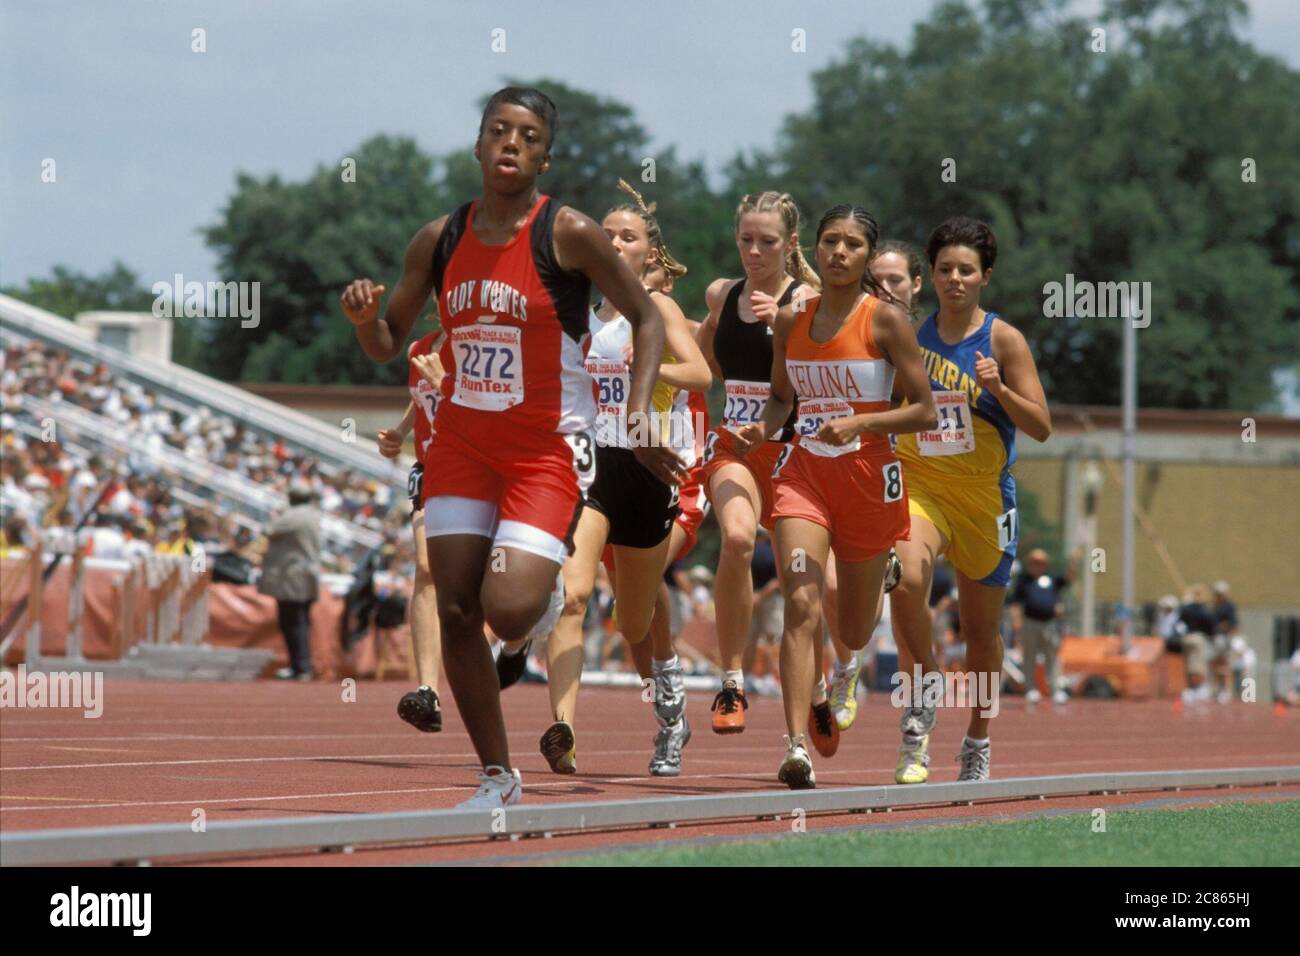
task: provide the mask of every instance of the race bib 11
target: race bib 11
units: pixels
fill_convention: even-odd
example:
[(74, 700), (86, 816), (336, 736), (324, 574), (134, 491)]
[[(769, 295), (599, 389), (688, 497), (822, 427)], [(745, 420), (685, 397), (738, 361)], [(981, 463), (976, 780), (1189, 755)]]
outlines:
[(939, 420), (937, 430), (916, 433), (920, 455), (929, 457), (966, 454), (975, 451), (975, 439), (973, 423), (966, 393), (957, 391), (932, 391)]

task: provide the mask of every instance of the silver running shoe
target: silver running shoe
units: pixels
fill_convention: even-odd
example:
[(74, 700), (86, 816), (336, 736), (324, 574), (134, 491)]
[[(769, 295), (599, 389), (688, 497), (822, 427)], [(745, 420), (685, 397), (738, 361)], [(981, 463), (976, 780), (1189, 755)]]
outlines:
[(911, 707), (904, 709), (900, 723), (900, 730), (902, 734), (917, 738), (928, 736), (935, 726), (937, 719), (937, 709), (933, 706), (926, 707)]
[(990, 755), (991, 745), (987, 744), (980, 748), (972, 747), (963, 739), (963, 746), (957, 758), (961, 765), (958, 781), (983, 781), (990, 779)]
[(657, 663), (653, 664), (655, 687), (654, 711), (661, 725), (674, 724), (683, 716), (685, 703), (685, 692), (683, 672), (679, 659), (676, 664), (662, 667)]
[(682, 750), (690, 740), (691, 731), (687, 720), (683, 714), (680, 720), (661, 727), (655, 739), (655, 751), (649, 766), (649, 774), (657, 776), (676, 776), (680, 774)]
[(937, 701), (942, 699), (942, 687), (937, 685), (944, 680), (943, 676), (935, 671), (922, 676), (922, 688), (913, 688), (910, 703), (921, 705), (905, 707), (900, 720), (900, 730), (903, 735), (918, 738), (928, 736), (934, 728), (937, 720), (937, 706), (933, 703), (926, 705), (925, 700)]
[(884, 593), (888, 594), (894, 590), (900, 582), (903, 570), (901, 562), (896, 553), (895, 549), (891, 548), (888, 555), (884, 579)]

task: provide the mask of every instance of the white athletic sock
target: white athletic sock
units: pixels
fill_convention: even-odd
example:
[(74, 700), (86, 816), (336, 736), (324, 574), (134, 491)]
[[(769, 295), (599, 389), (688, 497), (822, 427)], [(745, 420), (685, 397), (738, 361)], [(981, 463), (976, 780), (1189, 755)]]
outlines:
[(989, 746), (989, 738), (978, 739), (974, 739), (967, 735), (964, 739), (965, 744), (971, 748), (980, 749)]
[(819, 679), (813, 690), (812, 701), (813, 705), (818, 705), (826, 702), (828, 698), (828, 694), (824, 674)]
[(679, 667), (679, 661), (678, 657), (675, 653), (671, 658), (662, 661), (652, 658), (652, 665), (655, 670), (663, 670)]
[(723, 680), (724, 686), (727, 681), (733, 682), (736, 687), (743, 690), (744, 684), (744, 675), (742, 670), (729, 670), (724, 673)]

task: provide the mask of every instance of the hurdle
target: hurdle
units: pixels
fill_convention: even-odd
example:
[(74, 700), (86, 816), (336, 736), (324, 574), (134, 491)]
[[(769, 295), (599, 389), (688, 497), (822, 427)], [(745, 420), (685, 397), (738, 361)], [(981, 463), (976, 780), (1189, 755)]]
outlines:
[(296, 819), (214, 822), (198, 833), (187, 823), (0, 833), (0, 866), (60, 865), (99, 862), (130, 864), (283, 851), (352, 851), (355, 847), (433, 843), (446, 840), (483, 841), (642, 828), (658, 828), (717, 821), (776, 820), (790, 814), (821, 815), (887, 811), (903, 807), (940, 806), (1043, 799), (1053, 797), (1217, 788), (1278, 786), (1300, 783), (1300, 765), (1293, 766), (1042, 776), (975, 782), (843, 788), (517, 806), (498, 810), (450, 810), (307, 816)]

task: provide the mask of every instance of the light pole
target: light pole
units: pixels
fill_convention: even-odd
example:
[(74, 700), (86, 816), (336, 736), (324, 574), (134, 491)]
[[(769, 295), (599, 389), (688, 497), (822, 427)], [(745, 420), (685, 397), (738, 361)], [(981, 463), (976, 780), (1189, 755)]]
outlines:
[(1084, 493), (1083, 548), (1085, 565), (1083, 583), (1082, 636), (1096, 636), (1096, 582), (1093, 567), (1093, 556), (1097, 542), (1097, 500), (1104, 482), (1104, 478), (1094, 458), (1090, 458), (1084, 468), (1082, 485)]

